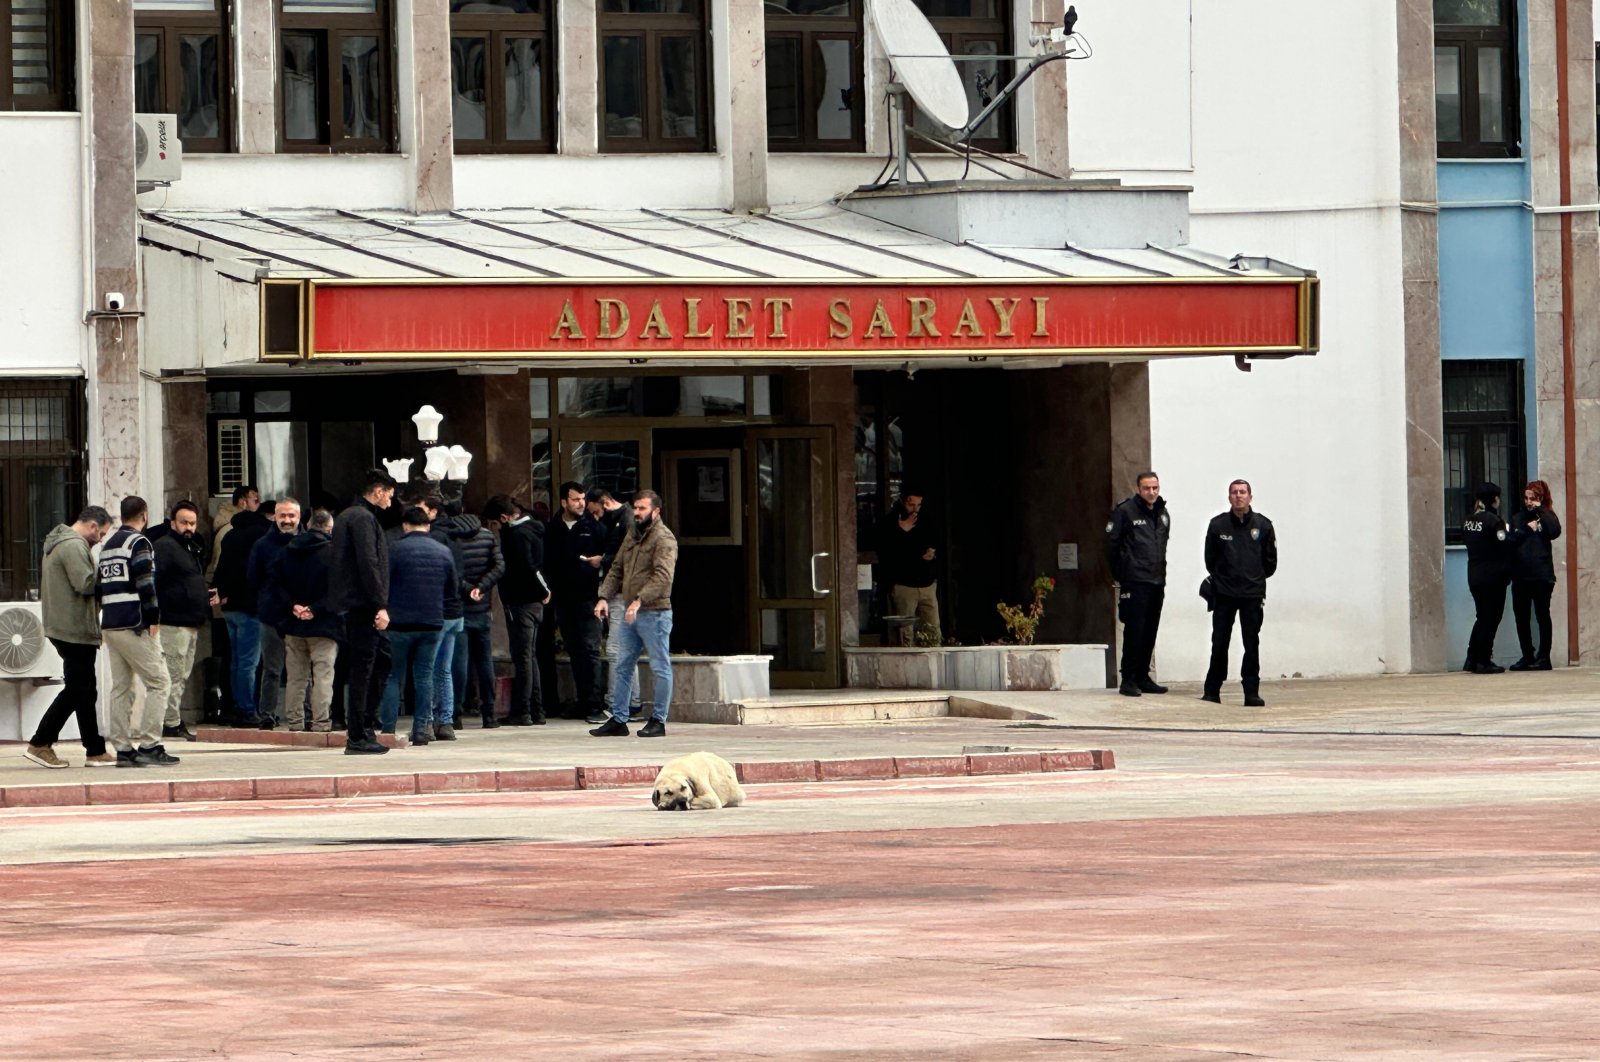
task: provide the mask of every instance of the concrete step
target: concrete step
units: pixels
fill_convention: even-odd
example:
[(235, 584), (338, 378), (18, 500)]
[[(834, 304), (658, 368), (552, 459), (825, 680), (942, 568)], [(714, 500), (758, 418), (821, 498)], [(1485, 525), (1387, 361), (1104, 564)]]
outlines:
[(680, 722), (698, 722), (731, 725), (785, 725), (843, 723), (938, 718), (949, 715), (948, 696), (914, 691), (905, 694), (790, 696), (768, 699), (753, 699), (736, 703), (675, 705), (672, 710), (672, 720)]

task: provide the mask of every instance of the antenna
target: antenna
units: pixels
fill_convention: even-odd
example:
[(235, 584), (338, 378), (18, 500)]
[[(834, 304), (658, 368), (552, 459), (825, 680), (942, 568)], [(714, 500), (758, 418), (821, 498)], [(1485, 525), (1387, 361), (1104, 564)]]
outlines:
[[(895, 77), (886, 90), (897, 115), (895, 144), (896, 184), (906, 187), (908, 164), (927, 181), (927, 175), (909, 154), (909, 137), (915, 135), (950, 153), (968, 141), (996, 111), (1006, 104), (1038, 69), (1056, 60), (1090, 58), (1093, 49), (1074, 31), (1078, 16), (1074, 6), (1068, 4), (1062, 26), (1053, 26), (1047, 34), (1029, 36), (1029, 45), (1046, 49), (1033, 55), (1000, 57), (989, 55), (952, 57), (925, 15), (911, 0), (868, 0), (872, 20)], [(974, 72), (976, 92), (983, 105), (976, 115), (971, 115), (967, 95), (956, 66), (957, 61), (992, 62), (1000, 58), (1027, 62), (1001, 90), (992, 91), (998, 73)], [(919, 111), (952, 131), (943, 140), (910, 128), (906, 97), (915, 102)], [(1019, 162), (1010, 163), (1027, 171), (1043, 173)]]

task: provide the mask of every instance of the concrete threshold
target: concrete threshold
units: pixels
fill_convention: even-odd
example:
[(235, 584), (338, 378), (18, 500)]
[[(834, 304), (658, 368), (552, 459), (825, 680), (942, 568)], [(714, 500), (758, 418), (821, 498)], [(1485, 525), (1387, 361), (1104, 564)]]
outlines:
[[(148, 777), (122, 782), (0, 786), (0, 808), (25, 808), (268, 800), (318, 799), (470, 793), (594, 790), (653, 784), (660, 765), (637, 765), (376, 773), (281, 777), (163, 780)], [(745, 784), (828, 782), (1114, 770), (1113, 750), (1047, 750), (994, 747), (996, 751), (975, 751), (952, 755), (735, 762), (738, 778)], [(142, 768), (146, 775), (162, 768)]]

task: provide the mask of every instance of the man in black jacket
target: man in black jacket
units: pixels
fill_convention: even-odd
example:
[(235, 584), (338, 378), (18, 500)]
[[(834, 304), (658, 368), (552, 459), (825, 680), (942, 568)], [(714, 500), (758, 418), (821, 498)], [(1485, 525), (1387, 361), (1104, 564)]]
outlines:
[(375, 740), (379, 709), (389, 671), (384, 632), (388, 625), (389, 558), (379, 517), (392, 503), (397, 482), (380, 468), (365, 473), (362, 495), (336, 518), (330, 549), (330, 598), (345, 621), (346, 650), (350, 656), (347, 709), (347, 755), (387, 753), (387, 747)]
[(1157, 475), (1151, 470), (1136, 476), (1136, 494), (1115, 507), (1106, 526), (1106, 553), (1112, 576), (1119, 587), (1119, 617), (1124, 625), (1120, 693), (1126, 696), (1167, 693), (1167, 688), (1152, 681), (1149, 671), (1163, 606), (1170, 521)]
[(216, 592), (207, 588), (204, 576), (204, 546), (197, 535), (198, 509), (194, 502), (181, 501), (173, 507), (168, 523), (168, 532), (155, 542), (155, 587), (162, 618), (161, 646), (169, 677), (169, 690), (164, 712), (162, 737), (193, 741), (195, 735), (184, 726), (180, 709), (194, 663), (198, 636), (202, 627), (209, 623), (211, 606), (216, 603)]
[(445, 504), (447, 532), (460, 551), (462, 570), (463, 628), (458, 638), (452, 663), (452, 677), (457, 717), (462, 716), (466, 701), (469, 675), (476, 680), (483, 728), (497, 728), (495, 679), (491, 647), (491, 625), (494, 588), (505, 574), (505, 564), (497, 536), (475, 516), (462, 513), (460, 501), (451, 500)]
[(1511, 554), (1506, 523), (1499, 514), (1501, 488), (1494, 483), (1484, 482), (1477, 492), (1474, 512), (1464, 522), (1462, 532), (1468, 560), (1468, 585), (1475, 604), (1476, 618), (1471, 632), (1464, 670), (1477, 674), (1496, 674), (1506, 669), (1493, 662), (1494, 641), (1503, 617), (1510, 577), (1509, 565)]
[[(599, 522), (604, 533), (604, 551), (600, 558), (591, 558), (591, 564), (597, 568), (603, 582), (633, 525), (631, 506), (622, 504), (609, 491), (596, 488), (586, 494), (588, 514)], [(607, 663), (609, 674), (605, 686), (604, 702), (607, 710), (612, 711), (612, 692), (618, 688), (616, 669), (622, 653), (621, 618), (627, 604), (619, 594), (608, 602), (608, 618), (604, 621)], [(642, 715), (642, 696), (638, 668), (635, 664), (631, 677), (629, 718)]]
[[(275, 578), (275, 563), (282, 551), (300, 531), (301, 507), (296, 499), (284, 497), (276, 500), (272, 520), (275, 527), (259, 539), (252, 548), (247, 565), (247, 578), (256, 596), (260, 654), (257, 712), (261, 728), (270, 729), (277, 725), (281, 708), (283, 675), (285, 666), (285, 648), (280, 630), (289, 617), (289, 602)], [(303, 713), (303, 702), (294, 708)]]
[(499, 584), (510, 640), (513, 669), (512, 699), (507, 720), (508, 725), (543, 725), (546, 720), (540, 671), (535, 667), (535, 646), (544, 616), (544, 604), (550, 600), (550, 591), (542, 571), (545, 553), (544, 528), (528, 514), (526, 504), (506, 495), (498, 495), (491, 499), (485, 511), (486, 523), (499, 529), (504, 568)]
[(1267, 579), (1275, 573), (1277, 562), (1275, 534), (1270, 520), (1252, 510), (1252, 487), (1243, 479), (1231, 481), (1228, 492), (1230, 509), (1214, 518), (1208, 525), (1204, 556), (1212, 591), (1213, 616), (1212, 653), (1201, 699), (1220, 704), (1220, 687), (1227, 673), (1229, 650), (1235, 616), (1239, 617), (1244, 653), (1241, 672), (1245, 706), (1264, 707), (1266, 702), (1259, 696), (1259, 641)]
[(889, 585), (890, 603), (894, 616), (914, 615), (913, 641), (918, 630), (928, 630), (934, 645), (942, 644), (936, 575), (937, 537), (924, 511), (924, 497), (920, 491), (905, 490), (900, 500), (877, 529), (877, 548), (884, 581)]
[(216, 587), (227, 628), (230, 651), (230, 673), (236, 723), (246, 726), (258, 726), (257, 689), (257, 671), (260, 655), (260, 638), (256, 595), (248, 577), (248, 561), (255, 544), (272, 529), (272, 521), (254, 509), (246, 508), (234, 513), (225, 536), (219, 534), (220, 546), (215, 575)]
[(287, 600), (288, 617), (281, 626), (286, 658), (287, 684), (284, 703), (288, 708), (286, 727), (292, 731), (306, 728), (302, 714), (308, 684), (311, 688), (312, 732), (331, 732), (330, 711), (338, 640), (342, 635), (342, 623), (331, 601), (329, 567), (334, 516), (325, 510), (315, 510), (307, 522), (307, 529), (294, 537), (277, 556), (272, 576)]
[[(561, 484), (559, 512), (547, 523), (545, 536), (544, 573), (576, 686), (578, 715), (598, 724), (608, 718), (602, 699), (600, 634), (601, 622), (593, 613), (600, 582), (599, 565), (592, 560), (604, 555), (604, 534), (599, 524), (586, 512), (586, 491), (583, 484), (571, 481)], [(553, 698), (558, 697), (553, 630), (548, 623), (539, 641), (539, 661), (544, 691)]]

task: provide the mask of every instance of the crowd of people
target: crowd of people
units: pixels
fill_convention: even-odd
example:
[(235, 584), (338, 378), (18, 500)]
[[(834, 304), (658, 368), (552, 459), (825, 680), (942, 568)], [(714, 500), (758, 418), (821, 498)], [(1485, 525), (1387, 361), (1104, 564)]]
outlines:
[[(504, 493), (490, 499), (481, 519), (441, 496), (436, 482), (399, 484), (383, 470), (370, 470), (354, 503), (336, 513), (327, 499), (307, 512), (294, 497), (275, 498), (267, 517), (258, 490), (244, 485), (232, 493), (229, 513), (208, 545), (199, 531), (200, 511), (195, 502), (178, 501), (161, 527), (148, 529), (148, 505), (138, 496), (122, 499), (117, 526), (107, 510), (93, 505), (46, 536), (40, 595), (45, 633), (63, 661), (64, 684), (23, 752), (27, 760), (49, 769), (69, 766), (54, 750), (67, 719), (75, 719), (89, 766), (148, 767), (179, 763), (165, 742), (195, 739), (180, 713), (205, 627), (227, 646), (227, 704), (216, 690), (207, 714), (232, 727), (346, 732), (345, 754), (382, 755), (409, 707), (411, 744), (455, 740), (473, 701), (483, 729), (500, 727), (490, 629), (498, 589), (510, 642), (513, 677), (505, 724), (531, 727), (564, 710), (595, 725), (593, 736), (623, 736), (642, 715), (638, 659), (648, 653), (655, 695), (640, 737), (664, 736), (671, 696), (671, 591), (677, 542), (662, 520), (660, 495), (643, 489), (626, 506), (607, 491), (563, 483), (556, 515), (541, 522), (526, 503)], [(578, 696), (571, 708), (558, 704), (556, 631), (566, 647)], [(112, 683), (103, 731), (99, 720), (97, 660), (102, 647), (109, 658)]]

